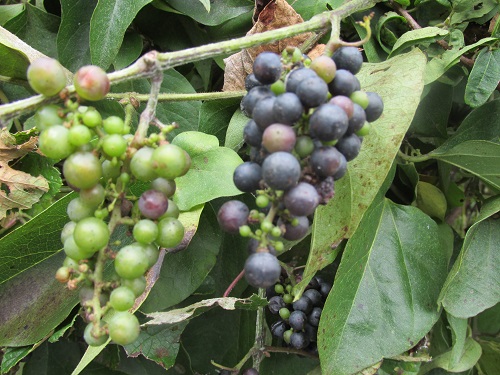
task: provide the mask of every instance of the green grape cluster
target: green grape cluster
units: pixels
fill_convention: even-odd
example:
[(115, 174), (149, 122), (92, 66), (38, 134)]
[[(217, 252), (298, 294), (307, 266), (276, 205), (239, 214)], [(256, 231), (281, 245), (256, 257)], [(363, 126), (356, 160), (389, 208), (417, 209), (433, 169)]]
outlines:
[[(165, 135), (174, 127), (167, 127), (139, 142), (134, 139), (130, 124), (116, 116), (103, 117), (97, 109), (81, 105), (67, 97), (63, 106), (49, 105), (39, 109), (35, 116), (37, 127), (40, 131), (39, 150), (49, 158), (63, 161), (62, 173), (67, 184), (79, 194), (67, 206), (68, 221), (61, 233), (61, 240), (66, 257), (62, 266), (56, 271), (56, 278), (70, 289), (80, 288), (82, 314), (88, 325), (84, 333), (84, 339), (90, 345), (101, 345), (111, 338), (116, 344), (127, 345), (136, 340), (140, 332), (139, 321), (131, 311), (137, 299), (145, 290), (147, 285), (145, 274), (158, 260), (161, 248), (173, 248), (180, 244), (184, 236), (184, 227), (178, 219), (180, 211), (171, 199), (176, 190), (175, 179), (187, 173), (191, 164), (190, 156), (181, 148), (168, 142)], [(78, 97), (88, 100), (101, 100), (109, 89), (109, 81), (105, 73), (98, 67), (87, 66), (80, 69), (75, 75), (75, 85)], [(125, 246), (111, 239), (113, 229), (119, 225), (129, 226), (128, 232), (133, 235), (133, 242)], [(148, 189), (137, 197), (128, 188), (137, 181), (149, 184)], [(108, 279), (104, 278), (103, 269), (107, 262), (113, 262), (114, 275)]]

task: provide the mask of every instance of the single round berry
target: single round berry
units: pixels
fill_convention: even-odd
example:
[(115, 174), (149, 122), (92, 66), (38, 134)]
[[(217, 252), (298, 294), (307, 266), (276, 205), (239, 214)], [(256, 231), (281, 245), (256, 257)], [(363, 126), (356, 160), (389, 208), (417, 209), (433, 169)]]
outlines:
[(88, 127), (93, 128), (94, 128), (101, 125), (102, 123), (102, 117), (100, 113), (95, 108), (89, 107), (84, 113), (82, 117), (83, 124)]
[(308, 78), (314, 77), (318, 77), (314, 70), (307, 68), (299, 68), (294, 70), (293, 70), (287, 75), (285, 83), (287, 92), (296, 92), (299, 84), (304, 80)]
[(90, 258), (94, 255), (95, 251), (89, 250), (84, 249), (78, 245), (75, 241), (74, 236), (70, 236), (65, 240), (64, 244), (63, 249), (66, 255), (70, 258), (76, 261), (80, 261), (81, 260)]
[(342, 153), (347, 161), (351, 161), (358, 156), (361, 146), (361, 139), (355, 134), (353, 134), (348, 136), (344, 137), (336, 144), (336, 148)]
[(300, 179), (301, 169), (299, 162), (291, 153), (279, 151), (268, 156), (264, 161), (262, 165), (262, 172), (263, 178), (267, 185), (273, 189), (278, 190), (286, 190), (296, 185)]
[(367, 92), (368, 100), (369, 98), (369, 103), (365, 110), (366, 116), (366, 120), (370, 122), (372, 122), (378, 119), (381, 115), (383, 111), (384, 107), (383, 102), (379, 95), (377, 93), (371, 92)]
[(40, 150), (43, 154), (49, 158), (58, 160), (63, 159), (69, 156), (74, 150), (74, 146), (70, 143), (69, 136), (69, 130), (61, 125), (54, 125), (42, 131), (39, 137), (39, 146)]
[(125, 152), (127, 148), (127, 142), (122, 135), (116, 134), (112, 134), (104, 137), (103, 141), (102, 148), (106, 155), (110, 157), (121, 157)]
[(99, 330), (98, 334), (100, 334), (97, 336), (93, 334), (94, 324), (95, 323), (91, 322), (89, 323), (88, 323), (84, 331), (84, 339), (86, 343), (90, 346), (100, 346), (106, 343), (109, 337), (108, 336), (104, 331), (105, 330)]
[(324, 80), (318, 77), (312, 77), (304, 80), (297, 85), (296, 93), (300, 100), (303, 105), (307, 108), (311, 108), (316, 107), (322, 104), (327, 100), (328, 94), (328, 87)]
[(73, 235), (74, 229), (76, 226), (76, 222), (71, 221), (67, 223), (66, 223), (61, 232), (61, 236), (60, 237), (63, 245), (67, 238), (68, 238)]
[(68, 216), (72, 221), (77, 222), (87, 217), (93, 216), (95, 209), (94, 207), (87, 205), (83, 202), (82, 202), (80, 198), (75, 198), (69, 202), (67, 208), (67, 212)]
[(322, 296), (326, 299), (332, 288), (332, 285), (326, 282), (322, 282), (324, 283), (320, 283), (319, 290)]
[(246, 280), (251, 285), (258, 288), (266, 288), (275, 284), (278, 280), (281, 273), (281, 267), (276, 257), (270, 253), (264, 252), (258, 252), (249, 256), (244, 267)]
[(283, 297), (284, 302), (287, 304), (291, 304), (293, 301), (293, 296), (290, 294), (284, 294)]
[(170, 217), (168, 217), (159, 221), (158, 226), (158, 236), (155, 242), (160, 246), (164, 248), (173, 248), (179, 245), (182, 241), (184, 237), (184, 227), (178, 219)]
[(133, 154), (130, 164), (130, 169), (132, 173), (138, 180), (146, 182), (155, 179), (157, 175), (153, 167), (153, 163), (152, 156), (155, 149), (148, 147), (143, 147)]
[(360, 130), (366, 123), (366, 114), (364, 109), (359, 105), (355, 103), (353, 105), (353, 114), (351, 118), (349, 119), (348, 128), (345, 134), (348, 135), (352, 134)]
[(286, 92), (286, 89), (284, 81), (280, 79), (272, 84), (270, 87), (271, 91), (276, 95), (278, 95), (282, 94)]
[(290, 337), (290, 346), (296, 349), (302, 349), (306, 348), (309, 344), (309, 341), (306, 335), (302, 332), (294, 332)]
[(143, 247), (138, 243), (133, 243), (120, 249), (115, 258), (114, 265), (116, 273), (121, 277), (125, 279), (134, 279), (144, 274), (148, 268), (148, 261)]
[(133, 235), (135, 240), (140, 243), (144, 244), (148, 244), (156, 240), (158, 233), (158, 228), (156, 223), (152, 221), (147, 219), (143, 219), (136, 223), (133, 228)]
[(356, 78), (352, 73), (347, 70), (339, 69), (336, 73), (334, 80), (328, 84), (329, 89), (330, 93), (334, 96), (341, 95), (349, 97), (353, 92), (359, 89), (358, 85), (359, 83)]
[(366, 136), (370, 133), (371, 127), (370, 123), (366, 122), (365, 123), (358, 131), (357, 131), (354, 133), (360, 137), (362, 137)]
[(273, 336), (279, 339), (283, 339), (284, 332), (289, 328), (284, 320), (279, 320), (271, 325), (271, 332)]
[(219, 210), (217, 217), (219, 224), (224, 231), (235, 234), (239, 232), (239, 227), (246, 224), (248, 219), (249, 211), (248, 207), (243, 202), (236, 200), (230, 200), (222, 205)]
[(121, 285), (130, 289), (133, 291), (135, 296), (137, 297), (139, 296), (145, 291), (147, 284), (146, 278), (142, 275), (137, 278), (129, 279), (122, 279), (121, 281)]
[(62, 125), (63, 121), (59, 115), (60, 111), (59, 107), (55, 105), (49, 105), (42, 107), (35, 112), (35, 117), (36, 127), (41, 131), (46, 129), (53, 125)]
[(276, 97), (268, 97), (263, 99), (262, 99), (256, 104), (254, 109), (252, 113), (252, 117), (258, 126), (262, 131), (267, 127), (272, 124), (276, 122), (274, 115), (275, 115), (274, 108), (274, 104), (276, 100)]
[(285, 343), (289, 344), (290, 342), (290, 338), (293, 333), (293, 330), (290, 329), (286, 331), (283, 334), (283, 339), (285, 342)]
[(294, 130), (291, 126), (278, 123), (274, 123), (276, 124), (272, 124), (265, 129), (262, 136), (262, 144), (267, 151), (271, 153), (279, 151), (291, 152), (294, 148), (296, 141), (296, 135)]
[(181, 148), (172, 144), (167, 144), (161, 146), (154, 150), (152, 157), (153, 163), (152, 165), (154, 170), (158, 176), (168, 179), (173, 179), (185, 175), (189, 169), (191, 164), (191, 159), (187, 153)]
[(280, 56), (272, 52), (265, 51), (259, 54), (255, 59), (253, 65), (253, 73), (256, 79), (263, 84), (272, 84), (280, 78), (282, 70), (282, 66)]
[(332, 58), (336, 65), (338, 69), (344, 69), (349, 71), (353, 74), (357, 74), (360, 70), (363, 63), (363, 57), (361, 53), (357, 47), (347, 46), (343, 46), (336, 50), (333, 55)]
[(248, 92), (249, 91), (253, 88), (258, 86), (262, 86), (262, 83), (259, 81), (257, 79), (253, 73), (250, 73), (245, 79), (245, 88)]
[(274, 94), (269, 87), (265, 86), (259, 86), (251, 89), (243, 98), (240, 106), (242, 111), (246, 116), (251, 117), (254, 109), (257, 103), (261, 100), (268, 97), (274, 96)]
[(106, 133), (111, 134), (123, 134), (125, 126), (124, 122), (120, 117), (116, 116), (111, 116), (106, 118), (103, 122), (103, 126)]
[(310, 66), (310, 69), (315, 71), (320, 78), (327, 83), (330, 83), (334, 79), (337, 68), (333, 60), (327, 56), (324, 55), (320, 55), (313, 60)]
[(310, 117), (310, 131), (312, 136), (316, 137), (321, 141), (325, 141), (327, 142), (340, 139), (344, 135), (347, 130), (349, 121), (347, 114), (341, 107), (327, 103), (318, 107)]
[(350, 99), (355, 103), (359, 105), (364, 109), (368, 108), (369, 102), (369, 98), (366, 92), (362, 91), (355, 91), (350, 95)]
[(282, 319), (288, 319), (290, 316), (290, 310), (288, 308), (284, 307), (279, 310), (279, 314)]
[(284, 293), (284, 289), (283, 285), (279, 284), (276, 284), (274, 288), (276, 293), (281, 294), (283, 294)]
[(151, 189), (159, 191), (166, 195), (169, 198), (173, 196), (176, 190), (176, 184), (174, 180), (168, 180), (161, 177), (154, 179), (151, 183)]
[(338, 106), (342, 108), (346, 113), (350, 120), (353, 115), (353, 110), (354, 112), (353, 104), (352, 100), (346, 96), (340, 95), (339, 95), (332, 97), (329, 101), (330, 104), (333, 104)]
[(63, 164), (63, 174), (69, 184), (80, 189), (89, 189), (96, 185), (102, 176), (102, 170), (100, 161), (92, 152), (76, 152), (69, 156)]
[(270, 298), (268, 303), (268, 307), (269, 311), (273, 314), (278, 314), (281, 308), (287, 307), (281, 296), (275, 296), (271, 298)]
[(148, 268), (149, 268), (153, 267), (156, 263), (159, 257), (160, 252), (159, 247), (153, 244), (141, 244), (143, 247), (148, 263)]
[(154, 190), (148, 190), (142, 193), (138, 201), (138, 206), (141, 213), (144, 217), (151, 219), (157, 219), (163, 215), (166, 211), (168, 206), (168, 198), (161, 192)]
[(290, 92), (286, 92), (276, 97), (273, 107), (273, 115), (276, 122), (288, 125), (292, 125), (298, 121), (302, 116), (304, 110), (301, 101), (300, 97), (294, 93)]
[(252, 232), (251, 228), (247, 225), (242, 225), (244, 226), (240, 226), (239, 230), (239, 234), (243, 237), (249, 237), (252, 233)]
[(110, 87), (110, 82), (104, 70), (97, 66), (89, 65), (80, 68), (76, 73), (73, 80), (76, 92), (82, 98), (91, 101), (95, 101), (103, 99), (109, 91)]
[[(309, 219), (305, 216), (301, 216), (294, 219), (297, 219), (297, 223), (293, 223), (287, 222), (285, 225), (285, 232), (282, 237), (288, 240), (293, 241), (301, 239), (307, 235), (309, 228)], [(279, 225), (282, 225), (281, 219), (277, 221)]]
[(60, 267), (56, 272), (55, 278), (61, 283), (65, 283), (69, 281), (71, 276), (71, 273), (69, 268), (64, 266), (62, 267)]
[(310, 314), (309, 313), (308, 321), (312, 326), (317, 327), (319, 326), (320, 316), (321, 318), (322, 309), (319, 307), (314, 307)]
[(78, 147), (82, 146), (86, 144), (91, 141), (92, 135), (92, 134), (88, 127), (84, 125), (73, 125), (69, 130), (68, 138), (70, 142), (73, 146)]
[(311, 215), (319, 204), (320, 200), (320, 197), (315, 188), (310, 184), (305, 182), (301, 182), (296, 186), (292, 188), (285, 193), (284, 200), (285, 207), (289, 210), (292, 215), (297, 216), (306, 216)]
[(292, 304), (294, 310), (297, 311), (301, 311), (305, 313), (306, 315), (310, 313), (312, 311), (313, 307), (312, 301), (306, 296), (302, 295), (301, 298), (296, 301)]
[(336, 148), (327, 146), (325, 147), (321, 147), (315, 150), (312, 154), (310, 158), (310, 165), (313, 171), (320, 177), (324, 177), (333, 176), (337, 172), (341, 165), (341, 154)]
[(28, 81), (33, 90), (40, 94), (47, 96), (52, 96), (57, 94), (66, 86), (66, 77), (63, 66), (56, 60), (49, 58), (41, 57), (31, 63), (27, 71), (27, 75)]
[(295, 146), (294, 151), (300, 156), (298, 157), (304, 158), (311, 154), (314, 150), (314, 143), (310, 137), (305, 135), (304, 135), (297, 137)]
[(173, 200), (168, 199), (168, 206), (166, 211), (165, 212), (159, 219), (160, 220), (168, 217), (177, 219), (179, 217), (180, 213), (179, 207), (177, 205)]
[(289, 319), (288, 320), (289, 324), (295, 331), (299, 331), (303, 330), (304, 327), (307, 320), (307, 316), (304, 312), (299, 310), (300, 311), (293, 311), (290, 315)]
[[(315, 306), (321, 306), (322, 302), (322, 296), (320, 292), (318, 290), (314, 289), (307, 289), (302, 295), (310, 299), (314, 307)], [(313, 279), (316, 283), (317, 285), (317, 280), (316, 282), (314, 278), (310, 281), (313, 281)], [(319, 288), (319, 283), (318, 286)]]
[(96, 185), (88, 189), (84, 189), (80, 190), (79, 195), (80, 193), (80, 199), (82, 203), (88, 206), (96, 208), (104, 201), (105, 197), (105, 191), (104, 187), (100, 184), (96, 184)]
[(240, 190), (244, 192), (252, 192), (260, 188), (260, 182), (262, 178), (262, 172), (261, 167), (259, 164), (252, 162), (246, 162), (239, 165), (235, 170), (233, 174), (233, 181), (236, 187)]
[(73, 235), (76, 244), (86, 251), (95, 252), (107, 245), (110, 235), (108, 227), (103, 221), (94, 217), (90, 217), (81, 220), (75, 227)]
[(113, 308), (117, 311), (126, 311), (133, 307), (136, 297), (133, 291), (129, 288), (125, 286), (120, 286), (112, 291), (110, 295), (110, 303)]
[(251, 146), (258, 147), (261, 145), (262, 139), (262, 132), (261, 130), (253, 120), (249, 120), (249, 122), (245, 125), (243, 133), (243, 138), (247, 144)]
[(140, 331), (140, 325), (138, 320), (135, 315), (126, 311), (118, 312), (113, 315), (108, 324), (109, 334), (110, 338), (117, 344), (123, 345), (127, 345), (132, 343), (139, 337)]

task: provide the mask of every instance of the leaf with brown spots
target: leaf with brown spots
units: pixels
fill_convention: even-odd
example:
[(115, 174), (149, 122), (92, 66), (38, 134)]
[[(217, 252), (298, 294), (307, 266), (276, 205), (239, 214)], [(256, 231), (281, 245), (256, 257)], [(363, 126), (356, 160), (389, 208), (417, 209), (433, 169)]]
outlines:
[(27, 209), (39, 201), (40, 197), (49, 190), (49, 185), (46, 179), (42, 176), (36, 177), (21, 171), (15, 170), (9, 166), (9, 162), (13, 160), (21, 157), (33, 150), (36, 146), (37, 139), (33, 136), (26, 142), (20, 145), (16, 145), (16, 140), (5, 128), (0, 134), (0, 182), (1, 186), (0, 193), (0, 219), (6, 218), (8, 210), (17, 209)]
[[(254, 58), (263, 51), (271, 51), (276, 53), (280, 53), (288, 46), (294, 47), (298, 46), (311, 36), (311, 33), (306, 33), (289, 38), (277, 41), (273, 43), (246, 49), (230, 56), (224, 60), (226, 66), (224, 78), (224, 91), (240, 90), (244, 89), (244, 85), (245, 77), (252, 72)], [(257, 21), (247, 35), (251, 35), (280, 28), (304, 22), (302, 18), (285, 0), (271, 0), (260, 10), (264, 2), (260, 2), (260, 8), (256, 7), (254, 18), (257, 14)]]

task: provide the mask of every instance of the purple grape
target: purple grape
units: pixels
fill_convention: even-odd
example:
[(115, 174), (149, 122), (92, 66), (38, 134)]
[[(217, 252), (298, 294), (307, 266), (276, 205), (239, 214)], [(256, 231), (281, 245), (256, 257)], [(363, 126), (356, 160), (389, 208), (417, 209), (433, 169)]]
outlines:
[(138, 202), (139, 209), (142, 215), (147, 218), (152, 219), (156, 219), (160, 217), (167, 211), (168, 205), (168, 199), (162, 192), (155, 190), (148, 190), (143, 192)]

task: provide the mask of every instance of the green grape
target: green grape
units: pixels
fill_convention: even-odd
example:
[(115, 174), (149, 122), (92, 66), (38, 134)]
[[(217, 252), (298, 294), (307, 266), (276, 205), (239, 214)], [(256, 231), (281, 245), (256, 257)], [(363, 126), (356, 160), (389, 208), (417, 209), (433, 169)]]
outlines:
[(122, 135), (115, 134), (111, 134), (106, 136), (103, 141), (102, 147), (104, 152), (111, 157), (118, 157), (122, 156), (125, 152), (127, 148), (127, 142)]
[(89, 107), (84, 113), (82, 117), (82, 120), (84, 124), (88, 127), (93, 128), (101, 125), (102, 123), (102, 119), (101, 115), (95, 108)]
[(184, 236), (184, 228), (181, 222), (174, 218), (166, 218), (161, 220), (158, 224), (159, 233), (156, 241), (158, 245), (164, 248), (172, 248), (179, 245), (181, 243)]
[(77, 223), (73, 235), (76, 244), (87, 251), (91, 252), (95, 252), (107, 245), (110, 235), (108, 227), (102, 220), (94, 217), (90, 217), (84, 219)]
[(244, 225), (239, 227), (239, 232), (242, 237), (248, 237), (250, 236), (252, 232), (250, 227), (248, 225)]
[(133, 244), (124, 247), (117, 253), (114, 264), (115, 270), (118, 275), (122, 278), (127, 279), (131, 279), (136, 278), (144, 274), (148, 268), (148, 260), (146, 254), (142, 245), (138, 243), (131, 243)]
[(95, 155), (89, 152), (76, 152), (67, 158), (63, 166), (63, 173), (68, 183), (80, 189), (89, 189), (96, 185), (102, 176), (102, 170), (100, 161)]
[(133, 343), (138, 337), (140, 333), (140, 327), (139, 322), (136, 317), (132, 313), (125, 311), (115, 313), (111, 318), (108, 324), (109, 334), (111, 339), (116, 343), (122, 345), (127, 345)]
[(174, 180), (168, 180), (164, 178), (160, 177), (158, 177), (151, 182), (151, 189), (159, 191), (166, 195), (169, 198), (173, 196), (176, 190), (176, 184)]
[(158, 219), (160, 220), (164, 218), (170, 217), (178, 219), (177, 218), (179, 217), (180, 213), (180, 211), (176, 203), (173, 201), (169, 199), (168, 198), (168, 202), (167, 211)]
[(121, 163), (115, 164), (114, 164), (109, 160), (104, 160), (102, 164), (102, 173), (104, 181), (113, 180), (115, 180), (120, 176), (121, 172)]
[(69, 268), (64, 266), (62, 267), (60, 267), (56, 272), (55, 278), (56, 278), (59, 282), (64, 283), (68, 282), (71, 276), (71, 273)]
[(276, 95), (278, 95), (282, 94), (286, 92), (286, 88), (285, 84), (283, 80), (279, 80), (275, 82), (270, 86), (271, 91)]
[(72, 145), (77, 147), (82, 146), (86, 144), (91, 141), (92, 135), (92, 134), (88, 127), (84, 125), (75, 125), (69, 129), (69, 141)]
[(142, 275), (137, 278), (129, 279), (122, 279), (121, 281), (121, 285), (130, 288), (134, 293), (137, 298), (139, 296), (145, 291), (147, 284), (146, 278)]
[(108, 339), (108, 336), (103, 329), (99, 330), (98, 336), (95, 336), (92, 334), (93, 332), (94, 323), (90, 322), (91, 323), (88, 323), (84, 331), (84, 339), (86, 343), (90, 346), (100, 346), (106, 343)]
[(256, 199), (256, 203), (257, 207), (262, 208), (264, 208), (268, 206), (269, 204), (269, 199), (267, 196), (263, 195), (258, 195)]
[(308, 136), (299, 136), (297, 138), (294, 150), (299, 156), (299, 157), (303, 158), (311, 154), (314, 150), (314, 143), (310, 137)]
[(271, 221), (268, 220), (264, 220), (261, 224), (261, 230), (266, 233), (267, 233), (271, 232), (274, 227)]
[(281, 229), (278, 227), (274, 227), (271, 231), (271, 235), (274, 237), (280, 237), (281, 235)]
[(79, 264), (77, 263), (79, 262), (69, 257), (66, 257), (64, 261), (63, 262), (63, 266), (67, 267), (74, 270), (78, 269)]
[(148, 262), (148, 268), (150, 268), (154, 266), (157, 261), (159, 257), (159, 247), (153, 244), (144, 244), (143, 246)]
[(76, 222), (71, 221), (67, 223), (66, 223), (61, 232), (61, 243), (64, 243), (66, 239), (70, 237), (73, 233), (76, 226)]
[(94, 215), (95, 208), (87, 205), (81, 201), (81, 199), (77, 197), (70, 202), (67, 207), (67, 213), (70, 219), (75, 222), (78, 222), (83, 219)]
[(158, 176), (168, 179), (173, 179), (181, 176), (187, 173), (191, 164), (191, 160), (188, 154), (181, 148), (172, 144), (167, 144), (161, 146), (154, 150), (152, 157), (152, 165), (154, 170)]
[(120, 117), (116, 116), (110, 116), (103, 121), (103, 126), (105, 131), (109, 134), (123, 134), (125, 125), (123, 120)]
[(57, 94), (66, 86), (66, 77), (63, 66), (56, 60), (46, 57), (41, 57), (32, 62), (28, 68), (27, 73), (28, 81), (33, 90), (40, 94), (47, 96), (52, 96)]
[(129, 288), (125, 286), (120, 286), (112, 291), (110, 295), (110, 303), (113, 308), (117, 311), (126, 311), (133, 307), (136, 297), (133, 291)]
[(364, 109), (368, 108), (369, 102), (369, 98), (365, 91), (355, 91), (350, 95), (350, 99), (351, 99), (353, 103), (355, 103), (359, 105)]
[(152, 180), (157, 177), (155, 170), (153, 168), (153, 164), (152, 157), (154, 150), (149, 147), (141, 147), (132, 157), (130, 164), (130, 169), (132, 173), (138, 180), (147, 182)]
[(39, 139), (39, 147), (41, 152), (46, 156), (52, 159), (60, 160), (65, 158), (69, 156), (74, 150), (74, 148), (71, 144), (69, 140), (69, 133), (68, 129), (61, 125), (54, 125), (41, 132)]
[(96, 208), (104, 201), (105, 197), (105, 191), (104, 187), (100, 184), (96, 184), (96, 185), (88, 189), (82, 189), (79, 193), (81, 202), (87, 206), (91, 207)]
[[(283, 297), (284, 302), (287, 304), (291, 304), (293, 301), (293, 296), (290, 294), (284, 294)], [(288, 287), (287, 290), (288, 292)], [(291, 288), (290, 289), (291, 291)]]
[(151, 220), (147, 219), (143, 219), (138, 222), (134, 225), (133, 232), (134, 239), (138, 242), (144, 244), (148, 244), (152, 242), (157, 238), (158, 234), (158, 228), (156, 223)]
[(310, 65), (310, 69), (314, 70), (318, 75), (321, 78), (327, 83), (330, 83), (334, 78), (337, 70), (336, 65), (332, 58), (325, 55), (322, 55), (317, 57), (312, 61)]
[(357, 131), (356, 134), (357, 135), (361, 137), (364, 136), (368, 135), (370, 133), (371, 127), (370, 123), (366, 122), (365, 123), (362, 128)]
[(293, 333), (293, 330), (290, 329), (290, 330), (285, 331), (283, 335), (284, 342), (285, 341), (288, 345), (290, 342), (290, 338)]
[(279, 284), (276, 284), (274, 288), (275, 292), (278, 294), (282, 294), (284, 293), (284, 289), (283, 285)]
[(88, 251), (79, 246), (78, 245), (75, 241), (74, 236), (70, 236), (64, 243), (63, 249), (67, 256), (72, 259), (76, 261), (81, 261), (79, 260), (87, 259), (93, 256), (95, 252), (93, 251)]
[(53, 125), (62, 125), (63, 121), (61, 117), (59, 117), (59, 113), (60, 109), (57, 105), (48, 105), (38, 109), (35, 115), (36, 127), (41, 131), (46, 129)]
[(279, 310), (279, 314), (281, 318), (286, 320), (287, 319), (290, 317), (290, 310), (288, 308), (284, 307)]

